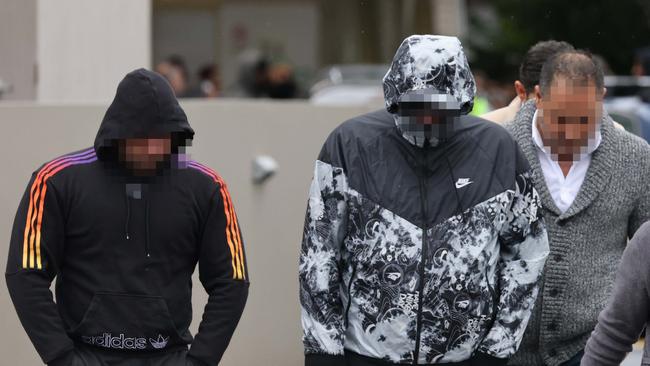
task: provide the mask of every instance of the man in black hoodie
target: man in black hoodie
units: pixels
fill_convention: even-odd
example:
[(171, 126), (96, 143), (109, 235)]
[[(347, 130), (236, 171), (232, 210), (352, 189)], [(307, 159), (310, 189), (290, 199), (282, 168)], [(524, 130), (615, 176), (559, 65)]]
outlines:
[[(248, 275), (239, 225), (226, 185), (217, 173), (200, 163), (183, 159), (183, 150), (194, 134), (168, 83), (158, 74), (140, 68), (128, 74), (119, 85), (116, 95), (103, 120), (93, 147), (52, 160), (34, 172), (19, 206), (14, 223), (6, 272), (7, 285), (22, 324), (43, 361), (50, 366), (85, 365), (215, 365), (221, 359), (242, 313), (248, 293)], [(193, 338), (188, 329), (191, 321), (191, 276), (198, 262), (201, 281), (209, 296), (198, 332)], [(49, 289), (54, 277), (56, 281), (56, 304)]]

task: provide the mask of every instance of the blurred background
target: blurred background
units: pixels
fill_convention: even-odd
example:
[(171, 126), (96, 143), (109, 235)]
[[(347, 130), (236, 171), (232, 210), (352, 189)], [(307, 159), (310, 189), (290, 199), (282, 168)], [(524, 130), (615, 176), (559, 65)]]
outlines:
[(382, 98), (380, 81), (398, 45), (407, 35), (427, 33), (455, 35), (462, 39), (479, 85), (478, 113), (504, 106), (514, 97), (512, 85), (522, 55), (535, 42), (548, 39), (564, 40), (598, 55), (609, 77), (610, 96), (628, 96), (637, 92), (634, 88), (647, 87), (647, 79), (629, 79), (650, 73), (650, 2), (641, 0), (595, 1), (528, 0), (187, 0), (81, 1), (2, 0), (0, 16), (0, 99), (5, 100), (65, 101), (91, 101), (111, 99), (116, 84), (128, 69), (144, 66), (155, 69), (168, 77), (180, 98), (242, 98), (307, 99), (314, 104), (337, 105), (369, 104), (380, 108)]
[[(400, 42), (408, 35), (429, 33), (460, 36), (479, 86), (474, 113), (479, 114), (507, 105), (515, 95), (513, 85), (522, 56), (533, 43), (549, 39), (564, 40), (598, 55), (607, 74), (607, 109), (631, 132), (650, 139), (650, 1), (638, 0), (285, 0), (0, 0), (0, 121), (4, 128), (0, 157), (3, 171), (0, 189), (0, 237), (5, 239), (0, 250), (0, 263), (4, 263), (15, 208), (32, 171), (56, 156), (89, 146), (119, 82), (128, 71), (141, 67), (157, 70), (169, 80), (197, 133), (192, 153), (194, 158), (215, 168), (229, 182), (245, 238), (252, 281), (249, 303), (223, 365), (302, 365), (297, 287), (297, 262), (306, 198), (314, 160), (329, 131), (346, 119), (383, 106), (381, 80)], [(13, 310), (4, 286), (0, 286), (0, 352), (11, 359), (0, 364), (40, 364)], [(198, 285), (194, 295), (195, 330), (206, 298)], [(628, 362), (639, 365), (640, 355), (635, 353)]]

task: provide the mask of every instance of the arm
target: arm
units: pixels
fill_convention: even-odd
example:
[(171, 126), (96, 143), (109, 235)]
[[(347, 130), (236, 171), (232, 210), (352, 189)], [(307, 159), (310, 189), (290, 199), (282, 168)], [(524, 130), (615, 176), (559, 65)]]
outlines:
[(341, 262), (341, 248), (346, 226), (346, 194), (347, 184), (342, 170), (321, 161), (317, 161), (309, 196), (299, 266), (300, 295), (302, 310), (303, 341), (305, 349), (305, 366), (331, 366), (343, 364), (344, 342), (344, 332), (343, 307), (339, 292), (341, 283), (339, 270)]
[(541, 203), (532, 181), (531, 173), (528, 171), (517, 176), (515, 190), (511, 195), (511, 201), (504, 214), (506, 219), (501, 230), (499, 242), (501, 248), (497, 275), (498, 279), (499, 299), (495, 320), (491, 329), (477, 351), (488, 356), (498, 358), (504, 361), (515, 353), (523, 337), (538, 291), (538, 282), (541, 277), (545, 261), (549, 251), (549, 247), (547, 235), (541, 214)]
[(648, 257), (647, 248), (650, 243), (650, 224), (647, 224), (637, 233), (627, 247), (620, 262), (617, 276), (613, 291), (607, 306), (599, 315), (598, 323), (587, 344), (581, 365), (619, 365), (632, 349), (632, 345), (637, 341), (648, 320), (649, 303), (648, 294)]
[(64, 365), (72, 359), (73, 342), (68, 336), (49, 287), (61, 267), (64, 239), (64, 224), (57, 193), (50, 183), (45, 179), (46, 175), (39, 172), (33, 175), (20, 203), (14, 222), (11, 236), (6, 273), (6, 280), (9, 292), (19, 318), (30, 339), (44, 363), (51, 365)]
[(237, 219), (226, 185), (221, 181), (211, 200), (212, 204), (204, 227), (199, 256), (199, 274), (200, 280), (209, 296), (198, 331), (188, 353), (189, 357), (209, 365), (218, 364), (228, 345), (243, 312), (247, 298), (249, 284), (245, 253)]

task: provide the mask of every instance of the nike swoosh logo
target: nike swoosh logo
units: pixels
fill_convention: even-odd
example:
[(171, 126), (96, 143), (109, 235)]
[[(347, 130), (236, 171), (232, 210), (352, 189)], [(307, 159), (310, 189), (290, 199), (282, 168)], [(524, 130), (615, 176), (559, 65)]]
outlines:
[(459, 179), (455, 184), (456, 188), (459, 189), (473, 183), (473, 182), (468, 179)]

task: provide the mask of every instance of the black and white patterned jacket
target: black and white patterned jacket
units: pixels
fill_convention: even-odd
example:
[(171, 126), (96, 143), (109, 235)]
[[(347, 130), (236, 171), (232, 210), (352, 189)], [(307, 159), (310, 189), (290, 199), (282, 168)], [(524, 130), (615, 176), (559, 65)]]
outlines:
[(540, 211), (540, 200), (532, 184), (529, 166), (515, 142), (502, 127), (473, 116), (461, 116), (451, 138), (435, 148), (418, 148), (402, 137), (390, 113), (382, 110), (355, 118), (341, 125), (329, 136), (316, 162), (308, 203), (299, 267), (302, 322), (307, 365), (341, 365), (342, 354), (359, 355), (396, 363), (424, 364), (457, 362), (479, 357), (507, 359), (515, 352), (522, 337), (538, 292), (538, 283), (548, 251), (548, 241)]

